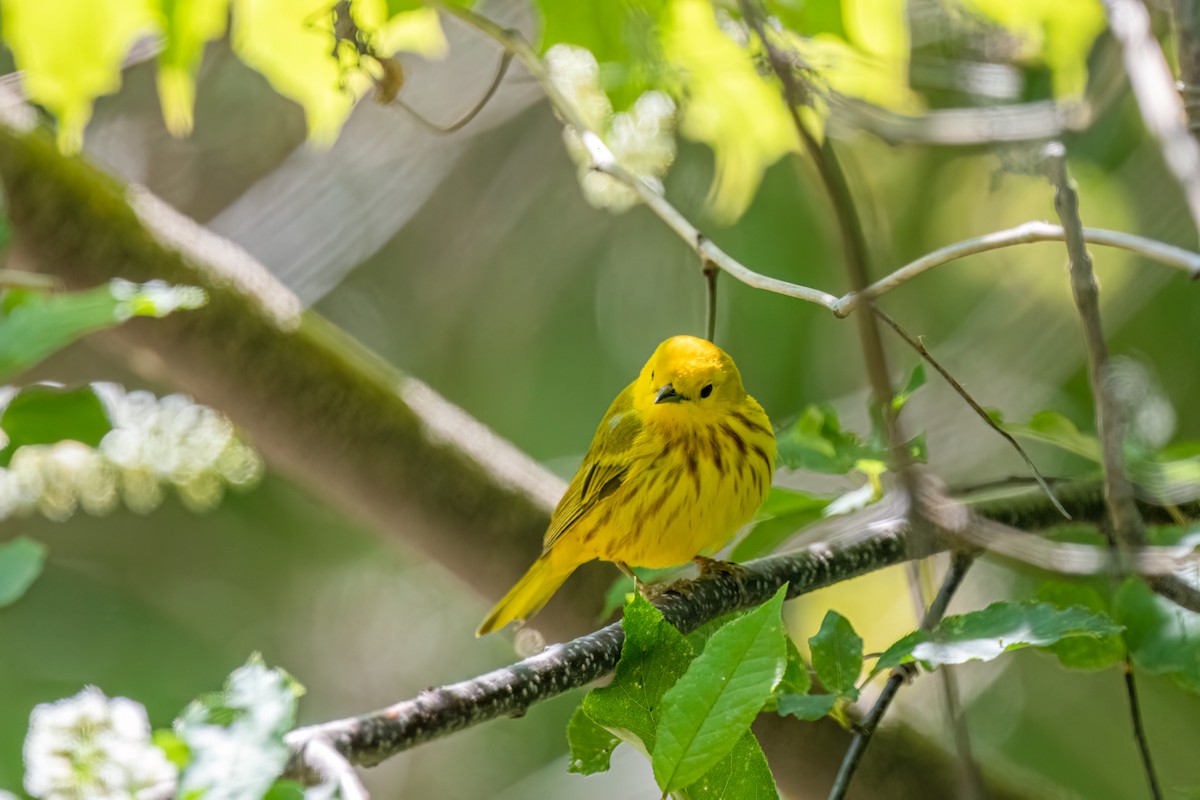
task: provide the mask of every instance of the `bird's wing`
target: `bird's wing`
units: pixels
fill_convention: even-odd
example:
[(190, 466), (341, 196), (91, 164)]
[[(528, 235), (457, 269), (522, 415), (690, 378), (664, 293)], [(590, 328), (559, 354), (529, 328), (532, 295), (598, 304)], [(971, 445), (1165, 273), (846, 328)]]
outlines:
[(612, 494), (621, 484), (628, 474), (638, 436), (642, 429), (641, 417), (633, 411), (632, 383), (614, 400), (600, 424), (582, 464), (556, 508), (544, 539), (545, 552), (585, 514)]

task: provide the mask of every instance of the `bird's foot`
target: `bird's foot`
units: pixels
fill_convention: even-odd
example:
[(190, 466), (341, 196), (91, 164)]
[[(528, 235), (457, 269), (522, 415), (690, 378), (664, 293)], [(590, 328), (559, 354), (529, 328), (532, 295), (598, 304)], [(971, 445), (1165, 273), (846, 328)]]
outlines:
[(714, 559), (704, 556), (697, 556), (692, 559), (697, 566), (701, 577), (713, 574), (726, 574), (736, 577), (744, 575), (746, 571), (744, 567), (739, 564), (732, 562)]

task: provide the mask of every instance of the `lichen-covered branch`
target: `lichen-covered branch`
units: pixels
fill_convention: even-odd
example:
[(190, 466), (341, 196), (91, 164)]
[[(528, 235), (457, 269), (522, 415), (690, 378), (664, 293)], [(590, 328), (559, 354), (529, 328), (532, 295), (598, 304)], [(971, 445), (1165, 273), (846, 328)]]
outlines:
[[(293, 751), (299, 751), (311, 737), (324, 738), (352, 763), (370, 765), (422, 743), (504, 715), (519, 714), (536, 703), (586, 685), (613, 670), (619, 658), (624, 637), (620, 624), (613, 624), (593, 633), (556, 646), (518, 663), (466, 681), (424, 691), (416, 697), (369, 714), (299, 729), (288, 735)], [(785, 583), (790, 598), (901, 562), (922, 553), (910, 553), (907, 537), (896, 531), (843, 547), (816, 546), (799, 552), (747, 562), (740, 571), (710, 573), (696, 579), (678, 582), (655, 601), (667, 619), (685, 633), (725, 614), (764, 603)], [(305, 778), (305, 768), (296, 759), (289, 774)]]

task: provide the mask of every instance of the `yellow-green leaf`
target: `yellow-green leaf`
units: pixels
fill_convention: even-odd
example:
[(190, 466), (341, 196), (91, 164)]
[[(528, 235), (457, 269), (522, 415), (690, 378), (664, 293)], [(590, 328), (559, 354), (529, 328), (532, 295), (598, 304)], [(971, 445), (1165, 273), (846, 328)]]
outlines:
[(766, 168), (799, 146), (796, 132), (778, 89), (760, 75), (748, 51), (724, 34), (718, 25), (712, 5), (706, 0), (672, 0), (663, 30), (663, 48), (667, 59), (679, 74), (684, 113), (680, 130), (686, 137), (707, 144), (715, 153), (715, 175), (707, 198), (713, 216), (723, 223), (733, 222), (743, 214), (754, 197)]
[(310, 138), (318, 144), (332, 144), (352, 109), (356, 97), (370, 85), (370, 79), (353, 64), (343, 66), (336, 53), (330, 1), (326, 0), (233, 0), (232, 48), (244, 62), (264, 75), (279, 93), (299, 103), (305, 112)]
[(193, 127), (193, 115), (195, 92), (194, 79), (202, 59), (205, 43), (224, 35), (230, 0), (160, 0), (161, 24), (167, 39), (159, 56), (158, 90), (165, 123), (172, 134), (177, 136), (188, 135)]
[(1046, 65), (1052, 72), (1054, 96), (1061, 98), (1080, 97), (1085, 90), (1087, 78), (1087, 58), (1094, 42), (1105, 26), (1104, 13), (1099, 0), (1073, 0), (1069, 2), (1047, 2), (1043, 0), (958, 0), (965, 6), (996, 22), (1018, 37), (1021, 43), (1018, 59)]
[(121, 80), (120, 67), (129, 48), (139, 36), (155, 32), (157, 18), (152, 0), (5, 0), (0, 5), (0, 27), (18, 68), (23, 71), (23, 85), (30, 98), (47, 109), (58, 120), (58, 145), (65, 152), (76, 152), (81, 148), (84, 129), (91, 116), (94, 99), (119, 89)]

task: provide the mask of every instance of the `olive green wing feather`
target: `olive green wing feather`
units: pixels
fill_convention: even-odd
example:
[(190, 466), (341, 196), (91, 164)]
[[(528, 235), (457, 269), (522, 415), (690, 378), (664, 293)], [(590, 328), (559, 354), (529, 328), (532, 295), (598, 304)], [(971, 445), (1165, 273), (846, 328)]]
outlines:
[(642, 428), (640, 419), (633, 409), (631, 384), (614, 400), (600, 424), (582, 464), (556, 508), (544, 539), (544, 551), (548, 549), (581, 518), (589, 511), (608, 497), (621, 485), (629, 471), (632, 453)]

